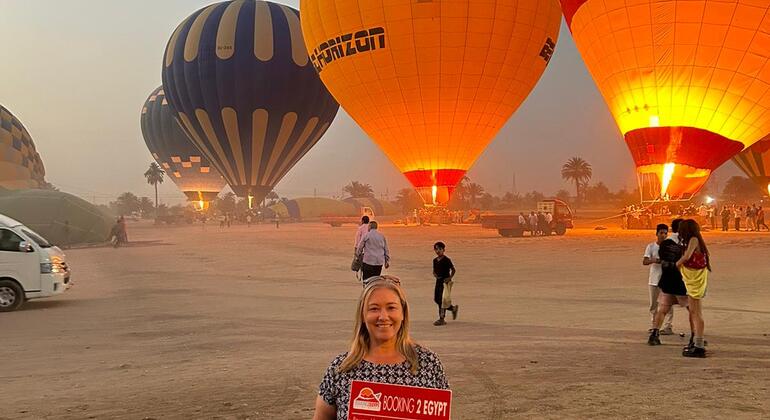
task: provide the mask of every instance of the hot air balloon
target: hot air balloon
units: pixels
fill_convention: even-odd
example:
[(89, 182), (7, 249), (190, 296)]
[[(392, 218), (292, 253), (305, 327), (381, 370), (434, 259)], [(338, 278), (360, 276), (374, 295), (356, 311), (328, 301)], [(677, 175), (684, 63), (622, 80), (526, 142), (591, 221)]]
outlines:
[(338, 101), (408, 179), (428, 205), (446, 204), (454, 188), (507, 120), (526, 98), (544, 71), (556, 47), (561, 17), (557, 0), (416, 1), (412, 0), (374, 0), (354, 2), (343, 0), (301, 0), (302, 26), (308, 52), (323, 81)]
[(12, 190), (35, 188), (41, 188), (45, 183), (44, 177), (45, 173), (44, 165), (37, 151), (29, 133), (20, 121), (13, 116), (8, 109), (0, 105), (0, 188)]
[(187, 197), (189, 201), (196, 202), (201, 210), (207, 208), (207, 203), (213, 200), (225, 185), (225, 181), (216, 169), (211, 168), (208, 161), (199, 151), (178, 124), (175, 114), (167, 102), (163, 89), (159, 87), (153, 91), (146, 101), (142, 109), (141, 120), (141, 128), (145, 142), (153, 157), (161, 167), (178, 187)]
[(261, 200), (321, 137), (334, 119), (339, 106), (323, 85), (309, 60), (304, 47), (298, 11), (287, 6), (260, 0), (238, 0), (216, 3), (195, 12), (178, 26), (169, 40), (165, 54), (162, 73), (164, 91), (182, 126), (202, 153), (223, 176), (237, 195)]
[(733, 162), (746, 173), (747, 176), (759, 186), (763, 193), (770, 194), (770, 134), (747, 149), (733, 157)]
[(561, 0), (564, 15), (580, 52), (620, 129), (635, 161), (643, 197), (650, 199), (688, 199), (703, 186), (712, 171), (741, 150), (759, 140), (770, 131), (770, 27), (769, 2), (762, 0), (645, 0), (623, 1), (593, 0)]

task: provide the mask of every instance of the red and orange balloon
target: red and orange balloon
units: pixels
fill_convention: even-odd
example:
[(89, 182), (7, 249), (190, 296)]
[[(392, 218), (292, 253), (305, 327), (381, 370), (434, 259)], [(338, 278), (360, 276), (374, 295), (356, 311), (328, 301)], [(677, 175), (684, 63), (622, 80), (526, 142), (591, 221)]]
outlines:
[(414, 0), (302, 0), (300, 9), (302, 29), (308, 53), (322, 80), (334, 97), (410, 181), (427, 204), (445, 204), (458, 183), (503, 125), (527, 97), (544, 71), (555, 49), (561, 17), (557, 0), (468, 0), (446, 1)]
[(645, 0), (623, 1), (597, 0), (560, 0), (567, 23), (586, 64), (605, 99), (622, 133), (635, 161), (642, 191), (646, 198), (688, 199), (702, 187), (714, 169), (770, 132), (770, 3), (766, 0)]

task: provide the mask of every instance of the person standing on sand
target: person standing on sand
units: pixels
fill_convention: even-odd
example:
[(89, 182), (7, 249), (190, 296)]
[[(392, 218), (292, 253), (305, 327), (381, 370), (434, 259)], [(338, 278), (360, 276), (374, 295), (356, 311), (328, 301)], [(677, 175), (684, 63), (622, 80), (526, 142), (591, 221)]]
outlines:
[(449, 384), (439, 357), (428, 349), (414, 342), (410, 335), (410, 311), (406, 296), (397, 277), (391, 276), (376, 276), (365, 281), (364, 289), (358, 301), (355, 319), (355, 331), (350, 344), (350, 350), (335, 357), (327, 369), (320, 384), (316, 399), (313, 420), (347, 420), (351, 394), (351, 384), (353, 380), (428, 388), (449, 389)]
[(354, 251), (357, 249), (360, 242), (369, 230), (369, 226), (370, 220), (368, 216), (364, 215), (361, 219), (361, 225), (357, 229), (354, 240)]
[(680, 228), (681, 239), (686, 248), (683, 254), (676, 264), (682, 274), (682, 278), (687, 291), (689, 310), (693, 329), (688, 346), (683, 349), (682, 356), (701, 358), (706, 357), (704, 334), (704, 321), (702, 311), (702, 299), (705, 297), (708, 285), (708, 274), (711, 270), (709, 252), (700, 232), (700, 227), (695, 220), (689, 219), (682, 222)]
[(533, 210), (530, 214), (529, 219), (529, 224), (531, 235), (532, 236), (536, 236), (537, 232), (537, 216), (536, 216), (534, 211)]
[[(356, 233), (354, 240), (354, 256), (360, 255), (357, 252), (358, 246), (363, 238), (369, 230), (369, 226), (370, 220), (368, 216), (364, 215), (361, 220), (361, 225), (357, 228)], [(363, 280), (363, 272), (360, 268), (356, 273), (356, 277), (359, 281)]]
[(757, 232), (761, 231), (762, 226), (763, 227), (767, 230), (770, 231), (770, 227), (765, 223), (765, 214), (763, 209), (761, 205), (759, 205), (757, 211)]
[(119, 221), (118, 219), (119, 231), (119, 242), (122, 244), (127, 244), (128, 242), (127, 231), (126, 221), (124, 217), (125, 216), (120, 216)]
[(456, 273), (456, 270), (451, 260), (445, 254), (446, 245), (442, 242), (436, 242), (433, 247), (437, 257), (433, 259), (433, 274), (435, 279), (434, 298), (434, 302), (438, 305), (439, 313), (439, 319), (434, 322), (435, 326), (445, 325), (445, 315), (447, 309), (451, 311), (453, 320), (457, 318), (459, 305), (452, 305), (451, 294), (453, 283), (453, 278)]
[[(678, 218), (672, 221), (671, 227), (672, 233), (669, 238), (661, 242), (659, 249), (659, 256), (661, 263), (661, 276), (658, 286), (660, 289), (658, 300), (658, 306), (653, 323), (653, 328), (648, 339), (648, 344), (652, 346), (661, 345), (660, 336), (660, 327), (663, 323), (665, 317), (673, 305), (678, 303), (681, 306), (688, 307), (687, 291), (684, 284), (680, 270), (676, 267), (676, 263), (681, 257), (684, 251), (679, 239), (679, 229), (680, 225), (683, 220)], [(691, 331), (693, 331), (692, 316), (690, 320)]]
[(356, 255), (363, 255), (362, 262), (362, 280), (364, 281), (370, 277), (377, 276), (381, 274), (383, 268), (389, 268), (389, 263), (390, 257), (386, 239), (378, 230), (378, 223), (375, 221), (370, 221), (369, 226), (369, 230), (363, 237), (356, 250)]
[[(648, 244), (645, 250), (643, 258), (643, 265), (650, 265), (648, 281), (649, 297), (649, 311), (651, 318), (650, 320), (652, 325), (649, 332), (656, 327), (655, 320), (655, 315), (657, 312), (660, 290), (658, 286), (662, 273), (661, 262), (659, 255), (660, 244), (667, 238), (668, 232), (668, 226), (665, 224), (659, 224), (656, 228), (656, 241)], [(661, 335), (673, 335), (673, 330), (672, 326), (673, 318), (673, 308), (672, 306), (665, 316), (663, 328), (660, 332)]]
[(729, 227), (730, 211), (726, 205), (723, 205), (723, 207), (721, 213), (720, 212), (721, 218), (722, 226), (722, 231), (728, 231)]

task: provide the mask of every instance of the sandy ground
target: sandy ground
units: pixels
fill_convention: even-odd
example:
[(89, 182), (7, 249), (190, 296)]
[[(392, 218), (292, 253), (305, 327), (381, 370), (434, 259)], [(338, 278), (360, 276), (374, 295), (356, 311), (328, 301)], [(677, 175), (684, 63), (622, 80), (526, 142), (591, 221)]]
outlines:
[[(262, 226), (152, 228), (149, 224), (130, 224), (131, 247), (68, 250), (76, 286), (62, 297), (29, 302), (22, 311), (0, 315), (0, 418), (123, 418), (134, 419), (197, 418), (310, 419), (319, 380), (332, 357), (347, 349), (359, 287), (348, 269), (355, 227), (331, 228), (320, 223)], [(770, 234), (714, 232), (706, 235), (715, 265), (705, 309), (710, 357), (704, 360), (684, 359), (680, 354), (685, 338), (663, 337), (664, 346), (647, 347), (647, 271), (640, 263), (645, 245), (654, 238), (652, 232), (574, 230), (559, 238), (501, 238), (494, 232), (466, 226), (410, 227), (384, 226), (394, 260), (389, 272), (402, 277), (413, 308), (413, 337), (441, 355), (454, 393), (453, 419), (564, 418), (769, 418), (770, 402)], [(458, 269), (454, 297), (460, 308), (460, 318), (444, 327), (433, 327), (436, 311), (432, 302), (431, 247), (434, 240), (444, 240)], [(688, 320), (681, 309), (675, 316), (675, 329), (685, 332)]]

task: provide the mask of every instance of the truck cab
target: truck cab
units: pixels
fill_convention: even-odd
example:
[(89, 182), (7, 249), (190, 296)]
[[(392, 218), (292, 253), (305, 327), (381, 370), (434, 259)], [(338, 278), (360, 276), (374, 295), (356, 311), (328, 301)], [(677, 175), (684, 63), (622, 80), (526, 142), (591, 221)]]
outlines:
[(16, 220), (0, 214), (0, 312), (8, 312), (18, 309), (26, 300), (53, 296), (65, 292), (71, 285), (70, 281), (71, 273), (64, 254), (59, 248), (51, 244), (44, 238)]
[(553, 217), (551, 224), (551, 229), (558, 235), (563, 235), (566, 233), (566, 229), (574, 228), (573, 219), (573, 212), (567, 203), (558, 199), (545, 199), (537, 203), (537, 211), (545, 213), (550, 213)]

